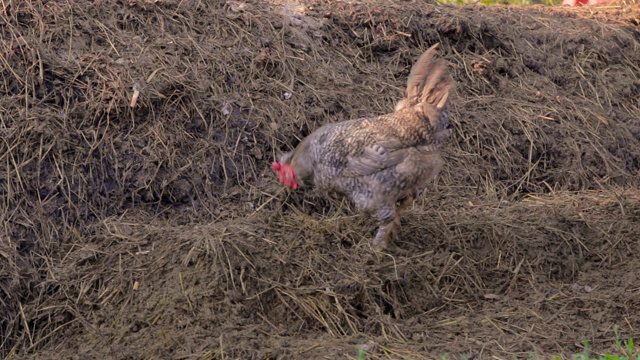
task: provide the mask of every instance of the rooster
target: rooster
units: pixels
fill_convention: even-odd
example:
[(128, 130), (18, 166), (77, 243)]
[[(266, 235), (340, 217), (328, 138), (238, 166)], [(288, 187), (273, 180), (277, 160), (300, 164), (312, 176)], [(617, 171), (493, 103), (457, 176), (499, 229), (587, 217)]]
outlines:
[(451, 133), (451, 126), (448, 117), (447, 105), (453, 82), (448, 73), (446, 62), (435, 58), (437, 43), (421, 55), (410, 71), (405, 96), (396, 106), (393, 113), (375, 117), (350, 120), (324, 125), (309, 135), (292, 151), (281, 155), (272, 165), (282, 183), (289, 189), (311, 186), (324, 191), (335, 191), (350, 197), (359, 212), (371, 214), (379, 221), (379, 227), (372, 243), (373, 249), (382, 250), (386, 247), (390, 235), (399, 224), (400, 214), (407, 206), (411, 205), (419, 190), (436, 177), (445, 163), (440, 153)]

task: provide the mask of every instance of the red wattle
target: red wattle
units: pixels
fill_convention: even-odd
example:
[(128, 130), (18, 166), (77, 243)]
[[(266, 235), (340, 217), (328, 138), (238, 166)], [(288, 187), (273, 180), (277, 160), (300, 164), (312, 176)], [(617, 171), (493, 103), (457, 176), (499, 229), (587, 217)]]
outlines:
[(277, 173), (280, 181), (286, 186), (290, 188), (297, 189), (299, 185), (297, 182), (296, 176), (291, 165), (292, 164), (284, 164), (277, 162), (272, 162), (271, 166)]

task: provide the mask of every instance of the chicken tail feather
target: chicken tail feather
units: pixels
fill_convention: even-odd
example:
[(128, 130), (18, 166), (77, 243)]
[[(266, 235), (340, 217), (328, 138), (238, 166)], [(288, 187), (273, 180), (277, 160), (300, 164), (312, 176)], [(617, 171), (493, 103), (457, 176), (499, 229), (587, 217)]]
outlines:
[(440, 59), (435, 59), (436, 50), (440, 44), (437, 43), (424, 52), (412, 67), (407, 83), (406, 96), (396, 107), (396, 111), (404, 108), (426, 103), (433, 105), (440, 109), (446, 106), (450, 91), (452, 87), (452, 81), (449, 76), (446, 62)]

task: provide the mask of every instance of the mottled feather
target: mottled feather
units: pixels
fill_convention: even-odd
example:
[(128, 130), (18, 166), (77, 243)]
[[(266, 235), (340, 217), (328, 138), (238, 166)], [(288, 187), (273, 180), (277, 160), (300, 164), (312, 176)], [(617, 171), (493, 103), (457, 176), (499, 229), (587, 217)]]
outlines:
[(305, 138), (295, 150), (280, 157), (280, 163), (290, 164), (300, 186), (313, 185), (321, 190), (342, 192), (351, 198), (359, 210), (373, 213), (379, 220), (381, 224), (373, 244), (379, 248), (384, 247), (387, 237), (398, 220), (397, 202), (405, 199), (404, 207), (412, 200), (418, 190), (422, 188), (438, 174), (444, 162), (439, 152), (451, 132), (446, 107), (453, 84), (444, 61), (435, 58), (437, 43), (423, 53), (412, 67), (407, 83), (406, 97), (399, 102), (394, 113), (376, 117), (351, 120), (324, 125)]

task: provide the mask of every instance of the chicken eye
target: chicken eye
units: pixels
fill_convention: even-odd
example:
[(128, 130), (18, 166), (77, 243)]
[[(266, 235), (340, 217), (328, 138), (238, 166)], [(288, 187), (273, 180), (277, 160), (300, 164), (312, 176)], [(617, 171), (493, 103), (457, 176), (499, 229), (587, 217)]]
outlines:
[(451, 129), (452, 126), (451, 123), (447, 123), (445, 126), (445, 129)]

